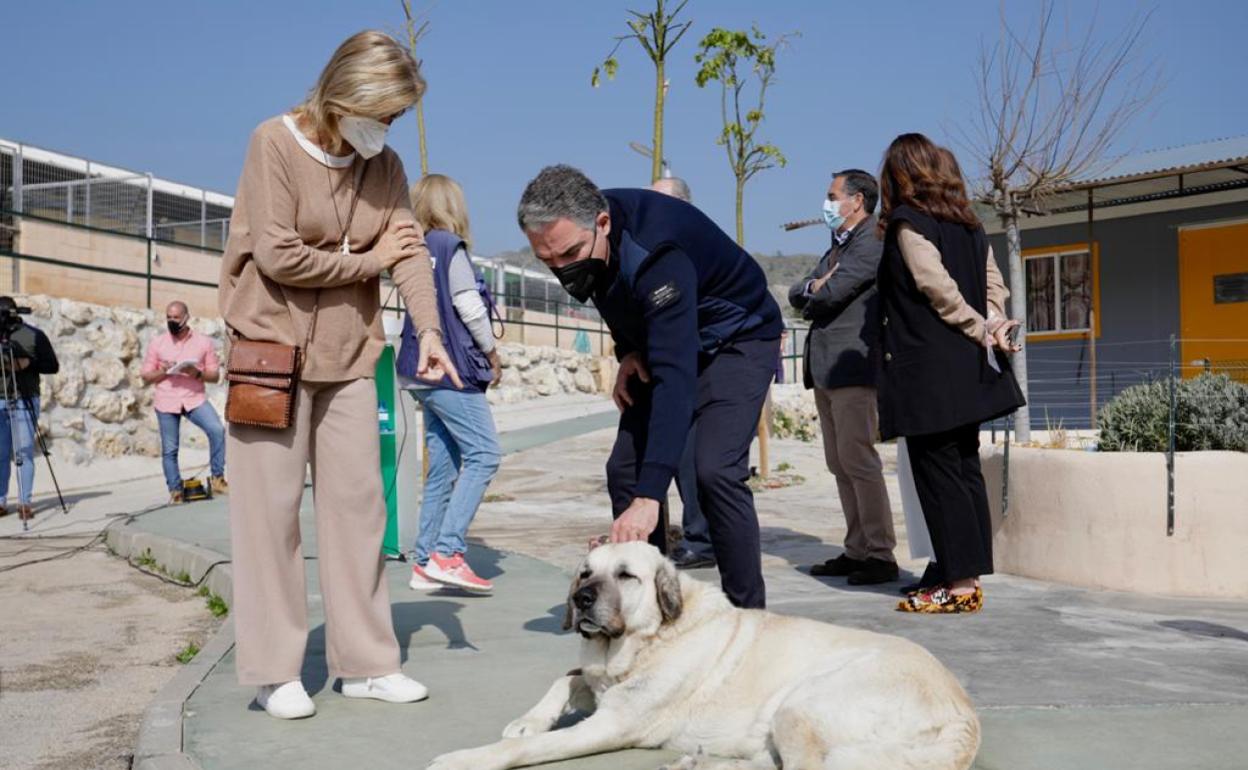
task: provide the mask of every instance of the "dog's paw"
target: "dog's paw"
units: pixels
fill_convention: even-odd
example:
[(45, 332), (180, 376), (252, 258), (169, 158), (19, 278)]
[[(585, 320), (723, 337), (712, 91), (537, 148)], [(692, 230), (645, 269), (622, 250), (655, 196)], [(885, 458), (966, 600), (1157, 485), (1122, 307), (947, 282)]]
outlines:
[(517, 738), (535, 735), (550, 731), (550, 722), (526, 716), (514, 720), (505, 727), (502, 733), (502, 738)]

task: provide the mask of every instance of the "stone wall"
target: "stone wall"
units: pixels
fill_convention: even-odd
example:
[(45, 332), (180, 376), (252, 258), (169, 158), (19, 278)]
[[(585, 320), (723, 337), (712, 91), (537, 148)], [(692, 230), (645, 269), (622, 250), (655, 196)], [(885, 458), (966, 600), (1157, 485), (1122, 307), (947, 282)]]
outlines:
[[(93, 458), (127, 455), (160, 456), (160, 442), (156, 416), (152, 404), (154, 390), (139, 377), (143, 356), (151, 339), (165, 330), (163, 312), (96, 305), (41, 295), (19, 295), (14, 298), (34, 311), (25, 321), (47, 333), (61, 364), (59, 374), (42, 377), (40, 427), (56, 459), (76, 464), (89, 463)], [(570, 393), (605, 393), (614, 376), (614, 361), (554, 348), (504, 344), (499, 349), (504, 368), (502, 384), (488, 393), (491, 403), (513, 403), (533, 398)], [(215, 338), (221, 351), (224, 327), (219, 319), (192, 318), (192, 327), (198, 332)], [(181, 434), (183, 446), (205, 446), (206, 440), (199, 430), (185, 423)], [(225, 384), (208, 384), (208, 398), (220, 415), (224, 413)]]
[(491, 403), (512, 403), (539, 397), (567, 393), (607, 393), (614, 382), (615, 360), (581, 354), (561, 348), (528, 346), (512, 343), (506, 343), (499, 346), (502, 377), (499, 387), (487, 390), (487, 397)]
[[(157, 457), (161, 451), (156, 416), (152, 406), (153, 390), (139, 377), (143, 354), (151, 338), (164, 330), (164, 316), (151, 311), (108, 307), (38, 295), (14, 297), (20, 305), (29, 305), (34, 312), (25, 321), (47, 333), (61, 365), (59, 374), (42, 377), (40, 427), (56, 458), (75, 464), (87, 463), (94, 457), (113, 457), (130, 454)], [(196, 331), (220, 339), (223, 324), (213, 319), (192, 319)], [(206, 443), (202, 433), (193, 427), (183, 430), (183, 445), (202, 446)], [(223, 385), (208, 385), (209, 398), (220, 411), (223, 407), (225, 394)]]
[(770, 427), (772, 438), (791, 438), (809, 442), (821, 439), (821, 431), (812, 391), (806, 389), (800, 383), (774, 384), (771, 391), (772, 402)]

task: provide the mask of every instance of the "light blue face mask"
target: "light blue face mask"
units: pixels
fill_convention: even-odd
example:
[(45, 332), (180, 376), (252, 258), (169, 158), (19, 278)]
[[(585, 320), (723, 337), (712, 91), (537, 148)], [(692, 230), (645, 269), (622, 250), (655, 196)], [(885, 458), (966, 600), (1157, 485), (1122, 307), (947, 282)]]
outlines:
[(845, 222), (846, 218), (840, 211), (839, 201), (828, 200), (826, 198), (823, 203), (822, 213), (825, 222), (830, 229), (836, 230)]

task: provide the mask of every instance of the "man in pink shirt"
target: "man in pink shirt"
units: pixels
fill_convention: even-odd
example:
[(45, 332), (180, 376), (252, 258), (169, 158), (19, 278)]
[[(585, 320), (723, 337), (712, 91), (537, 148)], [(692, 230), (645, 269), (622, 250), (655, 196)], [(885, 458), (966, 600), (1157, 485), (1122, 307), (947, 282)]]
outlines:
[(194, 332), (189, 326), (189, 311), (185, 303), (176, 300), (167, 306), (166, 317), (169, 332), (153, 338), (148, 348), (141, 371), (144, 381), (155, 386), (154, 404), (159, 422), (162, 445), (162, 461), (171, 504), (183, 503), (183, 486), (178, 463), (181, 417), (185, 418), (205, 432), (209, 440), (211, 463), (211, 489), (215, 495), (229, 492), (225, 477), (225, 432), (219, 417), (205, 396), (205, 383), (217, 382), (220, 377), (220, 363), (211, 338)]

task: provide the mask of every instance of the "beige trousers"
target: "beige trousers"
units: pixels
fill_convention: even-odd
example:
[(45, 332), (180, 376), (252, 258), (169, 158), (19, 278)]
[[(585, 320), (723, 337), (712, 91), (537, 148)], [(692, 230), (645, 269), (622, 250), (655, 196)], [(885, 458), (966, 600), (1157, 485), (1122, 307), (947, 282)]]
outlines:
[(316, 520), (318, 569), (326, 619), (326, 653), (331, 677), (381, 676), (400, 671), (399, 649), (393, 627), (381, 547), (386, 521), (380, 473), (376, 391), (371, 378), (335, 383), (301, 383), (298, 394), (294, 422), (285, 432), (230, 424), (227, 449), (231, 464), (230, 510), (237, 676), (242, 685), (260, 685), (299, 680), (308, 633), (305, 567), (299, 520), (307, 467), (311, 468)]
[(893, 552), (896, 542), (892, 513), (882, 471), (883, 465), (874, 445), (878, 432), (878, 414), (875, 388), (851, 386), (832, 389), (815, 388), (815, 401), (821, 424), (826, 464), (836, 479), (840, 500), (846, 517), (847, 531), (844, 546), (848, 558), (860, 560), (868, 558), (896, 561)]

